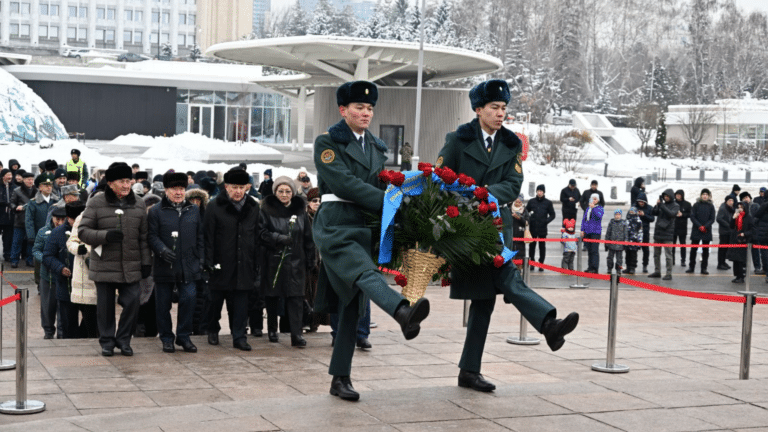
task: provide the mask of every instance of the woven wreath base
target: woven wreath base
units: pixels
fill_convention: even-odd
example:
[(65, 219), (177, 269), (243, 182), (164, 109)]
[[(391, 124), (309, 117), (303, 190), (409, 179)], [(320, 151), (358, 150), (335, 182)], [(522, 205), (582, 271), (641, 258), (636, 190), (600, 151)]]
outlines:
[(407, 285), (402, 288), (402, 294), (412, 305), (418, 300), (424, 296), (427, 287), (433, 276), (444, 263), (445, 260), (430, 253), (420, 251), (413, 249), (409, 249), (403, 253), (403, 266), (400, 272), (407, 277)]

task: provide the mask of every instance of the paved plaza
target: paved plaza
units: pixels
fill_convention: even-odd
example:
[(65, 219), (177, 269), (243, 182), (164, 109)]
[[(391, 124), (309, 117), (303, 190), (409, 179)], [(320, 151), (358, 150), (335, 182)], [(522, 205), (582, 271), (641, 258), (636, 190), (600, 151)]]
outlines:
[[(540, 289), (541, 294), (564, 312), (579, 310), (582, 322), (563, 348), (554, 354), (544, 344), (530, 347), (510, 345), (504, 340), (518, 329), (519, 315), (513, 307), (499, 302), (491, 326), (482, 373), (499, 387), (494, 393), (485, 394), (457, 387), (458, 363), (465, 331), (462, 326), (463, 303), (447, 299), (447, 290), (434, 286), (426, 292), (433, 309), (418, 338), (405, 342), (395, 322), (374, 307), (373, 318), (380, 325), (371, 334), (372, 350), (355, 354), (352, 380), (362, 399), (358, 403), (345, 402), (328, 394), (330, 378), (326, 373), (331, 351), (328, 327), (307, 335), (307, 349), (290, 348), (287, 334), (275, 345), (265, 338), (249, 338), (254, 350), (248, 353), (232, 349), (230, 336), (222, 336), (221, 346), (209, 346), (203, 337), (194, 337), (199, 353), (162, 353), (158, 339), (133, 339), (134, 357), (102, 357), (96, 340), (43, 340), (38, 321), (38, 297), (32, 293), (30, 304), (29, 398), (46, 402), (46, 412), (25, 416), (0, 415), (0, 431), (266, 431), (270, 430), (353, 431), (590, 431), (768, 431), (768, 306), (756, 305), (750, 380), (738, 381), (738, 371), (742, 305), (676, 297), (628, 288), (620, 291), (617, 362), (632, 368), (628, 374), (611, 375), (592, 371), (589, 365), (605, 359), (608, 291), (599, 287), (586, 290)], [(13, 357), (15, 304), (3, 308), (5, 357)], [(14, 400), (14, 371), (0, 371), (0, 400)], [(6, 277), (34, 291), (29, 273), (8, 273)], [(560, 277), (560, 286), (566, 286), (573, 278)], [(534, 273), (532, 285), (545, 279)]]

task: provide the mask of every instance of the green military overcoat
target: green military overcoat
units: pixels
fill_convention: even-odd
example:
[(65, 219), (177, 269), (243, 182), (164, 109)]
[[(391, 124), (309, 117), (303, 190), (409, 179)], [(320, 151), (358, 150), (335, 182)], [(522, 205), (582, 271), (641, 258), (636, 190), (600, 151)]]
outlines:
[(322, 260), (315, 306), (316, 312), (323, 313), (328, 312), (335, 313), (340, 303), (345, 306), (354, 299), (358, 291), (354, 284), (360, 275), (367, 271), (377, 271), (378, 267), (372, 257), (374, 243), (371, 229), (367, 227), (363, 212), (365, 211), (380, 215), (382, 211), (385, 185), (378, 180), (378, 175), (385, 167), (387, 146), (366, 130), (364, 152), (348, 125), (342, 120), (316, 139), (314, 146), (314, 160), (318, 173), (318, 187), (321, 195), (332, 194), (351, 203), (323, 201), (313, 221), (313, 236)]
[[(503, 127), (496, 134), (492, 152), (488, 153), (484, 144), (479, 121), (476, 119), (458, 127), (456, 131), (447, 134), (445, 144), (439, 153), (435, 166), (448, 167), (458, 174), (462, 173), (474, 178), (478, 186), (485, 186), (493, 196), (498, 199), (500, 206), (515, 200), (519, 194), (523, 180), (522, 163), (522, 142), (514, 133)], [(491, 299), (501, 292), (494, 286), (493, 271), (499, 271), (491, 265), (476, 267), (475, 271), (470, 273), (452, 272), (450, 297), (454, 299)], [(507, 207), (501, 209), (504, 240), (508, 248), (512, 249), (512, 215)]]

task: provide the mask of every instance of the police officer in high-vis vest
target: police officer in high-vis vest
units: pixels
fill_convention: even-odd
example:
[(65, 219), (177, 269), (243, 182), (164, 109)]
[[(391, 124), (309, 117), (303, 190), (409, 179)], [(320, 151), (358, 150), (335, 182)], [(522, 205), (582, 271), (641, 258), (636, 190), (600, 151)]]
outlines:
[[(479, 266), (469, 272), (452, 271), (450, 297), (454, 299), (471, 300), (465, 344), (459, 365), (460, 369), (458, 380), (459, 386), (486, 392), (495, 391), (495, 385), (487, 381), (480, 373), (482, 356), (491, 316), (494, 309), (497, 294), (502, 294), (506, 303), (512, 303), (535, 328), (545, 336), (550, 349), (556, 352), (563, 344), (565, 335), (573, 331), (578, 323), (579, 315), (575, 312), (562, 319), (556, 319), (556, 309), (524, 283), (516, 266), (511, 261), (499, 268), (489, 265)], [(511, 98), (507, 83), (502, 80), (491, 80), (479, 84), (470, 91), (470, 101), (477, 118), (446, 135), (446, 144), (439, 153), (436, 163), (437, 167), (449, 167), (457, 173), (462, 173), (475, 179), (478, 185), (483, 185), (502, 203), (512, 202), (518, 196), (523, 181), (522, 160), (522, 143), (516, 135), (502, 126), (506, 115), (506, 106)], [(505, 244), (512, 250), (512, 218), (509, 209), (501, 208)]]
[(339, 323), (328, 374), (333, 376), (330, 393), (343, 399), (357, 401), (359, 397), (350, 380), (351, 364), (357, 337), (358, 320), (368, 298), (398, 322), (406, 339), (412, 339), (418, 335), (421, 321), (429, 315), (429, 301), (423, 297), (412, 306), (403, 296), (391, 288), (372, 258), (372, 233), (364, 218), (364, 212), (381, 215), (385, 191), (377, 176), (384, 169), (386, 145), (367, 130), (371, 121), (379, 93), (375, 84), (365, 81), (343, 83), (337, 90), (337, 100), (342, 120), (316, 139), (314, 147), (314, 160), (318, 173), (318, 185), (322, 198), (322, 203), (314, 220), (313, 229), (314, 240), (322, 258), (315, 309), (321, 313), (339, 313)]
[(71, 149), (71, 160), (68, 161), (66, 167), (67, 172), (79, 172), (79, 187), (83, 188), (88, 177), (88, 170), (86, 165), (80, 158), (81, 152), (77, 149)]

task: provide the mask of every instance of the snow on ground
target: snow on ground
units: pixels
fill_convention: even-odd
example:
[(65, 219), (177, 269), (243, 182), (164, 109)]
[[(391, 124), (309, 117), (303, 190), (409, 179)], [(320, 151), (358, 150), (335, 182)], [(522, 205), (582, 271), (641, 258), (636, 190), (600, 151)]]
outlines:
[(152, 137), (136, 135), (117, 138), (123, 142), (137, 143), (132, 145), (150, 147), (142, 156), (149, 159), (174, 159), (188, 161), (206, 160), (210, 154), (233, 154), (244, 153), (246, 149), (249, 154), (267, 154), (280, 155), (279, 151), (257, 143), (248, 143), (244, 146), (231, 142), (225, 142), (221, 140), (212, 139), (199, 134), (187, 132), (171, 137)]

